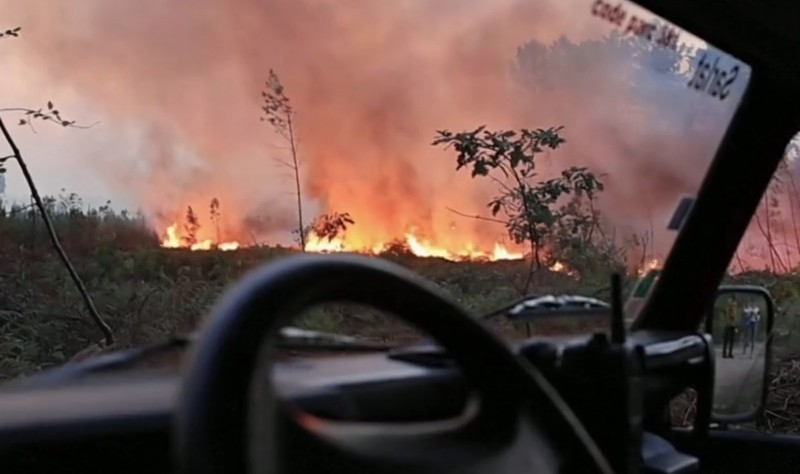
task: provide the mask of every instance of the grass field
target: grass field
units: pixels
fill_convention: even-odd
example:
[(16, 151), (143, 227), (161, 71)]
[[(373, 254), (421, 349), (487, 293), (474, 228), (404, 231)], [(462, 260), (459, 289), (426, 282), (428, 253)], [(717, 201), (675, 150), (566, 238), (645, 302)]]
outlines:
[[(196, 251), (160, 248), (158, 238), (139, 217), (98, 212), (60, 212), (53, 210), (54, 222), (65, 247), (101, 313), (114, 330), (117, 348), (163, 341), (169, 336), (194, 330), (226, 287), (256, 266), (295, 251), (284, 248), (244, 248), (234, 251)], [(102, 334), (91, 321), (69, 276), (56, 256), (42, 226), (30, 212), (19, 210), (0, 213), (0, 380), (24, 376), (50, 366), (62, 364), (93, 343), (102, 340)], [(440, 259), (420, 258), (400, 248), (381, 256), (406, 266), (439, 285), (478, 315), (517, 299), (529, 268), (523, 261), (455, 262)], [(419, 334), (393, 319), (370, 310), (336, 305), (306, 314), (296, 324), (313, 329), (346, 333), (372, 340), (408, 342)], [(776, 341), (787, 361), (800, 351), (800, 328), (795, 328), (795, 315), (800, 313), (800, 274), (776, 275), (762, 272), (730, 276), (726, 282), (764, 285), (770, 289), (778, 305)], [(531, 288), (536, 293), (572, 293), (607, 298), (609, 271), (584, 272), (582, 277), (543, 268), (535, 273)], [(781, 420), (791, 415), (792, 403), (784, 382), (773, 398), (782, 405)], [(508, 337), (524, 336), (526, 329), (499, 322), (496, 328)], [(776, 366), (776, 382), (798, 377), (789, 373), (786, 364)], [(800, 422), (783, 422), (783, 431), (795, 432)], [(634, 279), (631, 275), (626, 280), (628, 290)]]
[[(174, 334), (193, 330), (227, 286), (254, 267), (293, 251), (271, 248), (250, 248), (231, 252), (152, 248), (127, 251), (98, 250), (87, 255), (73, 256), (73, 260), (99, 310), (114, 330), (118, 346), (137, 345), (160, 341)], [(0, 375), (13, 378), (49, 365), (62, 363), (92, 342), (102, 340), (102, 335), (92, 323), (62, 265), (51, 252), (42, 249), (36, 253), (26, 250), (0, 255), (3, 270), (0, 281)], [(514, 285), (521, 285), (528, 267), (522, 262), (461, 263), (396, 254), (383, 256), (414, 270), (444, 288), (463, 304), (478, 314), (502, 306), (521, 295)], [(340, 332), (372, 339), (400, 340), (411, 331), (389, 318), (366, 309), (358, 310), (338, 305), (310, 312), (297, 321), (298, 325), (311, 329)], [(565, 274), (543, 269), (534, 288), (543, 293), (568, 290), (584, 293), (602, 291), (602, 287), (583, 287), (577, 279)]]

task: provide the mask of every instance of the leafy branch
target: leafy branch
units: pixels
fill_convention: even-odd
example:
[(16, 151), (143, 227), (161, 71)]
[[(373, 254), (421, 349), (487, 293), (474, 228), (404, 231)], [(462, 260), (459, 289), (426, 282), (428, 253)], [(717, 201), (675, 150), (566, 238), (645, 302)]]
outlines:
[(341, 235), (347, 230), (349, 226), (355, 224), (355, 222), (348, 212), (342, 213), (334, 212), (329, 214), (324, 214), (318, 217), (311, 226), (311, 229), (317, 237), (326, 239), (330, 242)]
[(63, 127), (68, 127), (84, 129), (91, 128), (100, 122), (96, 122), (90, 125), (79, 125), (75, 120), (67, 120), (62, 117), (60, 111), (56, 109), (52, 101), (48, 101), (45, 108), (41, 108), (35, 109), (19, 107), (0, 108), (0, 113), (19, 113), (24, 115), (19, 120), (17, 125), (22, 126), (26, 125), (30, 126), (34, 133), (36, 133), (33, 123), (35, 120), (48, 121), (59, 125)]
[(9, 29), (3, 30), (5, 31), (0, 31), (0, 38), (9, 37), (19, 37), (19, 32), (21, 31), (21, 27), (14, 27), (16, 28)]

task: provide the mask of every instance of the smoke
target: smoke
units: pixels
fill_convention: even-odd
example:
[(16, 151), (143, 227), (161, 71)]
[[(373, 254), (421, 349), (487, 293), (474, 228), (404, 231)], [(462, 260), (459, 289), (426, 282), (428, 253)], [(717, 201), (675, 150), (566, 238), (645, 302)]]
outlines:
[[(299, 151), (302, 160), (303, 192), (311, 215), (318, 210), (349, 212), (357, 222), (350, 236), (355, 244), (369, 245), (395, 238), (412, 228), (443, 246), (495, 242), (504, 230), (490, 223), (466, 219), (447, 211), (448, 206), (468, 214), (486, 214), (485, 204), (493, 193), (492, 183), (455, 172), (454, 153), (438, 150), (429, 145), (437, 129), (460, 130), (486, 124), (491, 128), (565, 126), (566, 145), (545, 161), (543, 174), (574, 163), (607, 174), (603, 208), (614, 223), (635, 232), (655, 217), (662, 228), (679, 195), (696, 191), (733, 109), (718, 112), (716, 130), (701, 139), (685, 139), (674, 127), (685, 124), (691, 102), (705, 99), (680, 85), (659, 88), (658, 83), (640, 101), (663, 113), (643, 119), (624, 114), (628, 89), (604, 81), (637, 74), (619, 54), (602, 52), (570, 61), (569, 80), (538, 93), (520, 87), (512, 67), (518, 48), (533, 41), (546, 48), (564, 36), (574, 43), (608, 33), (608, 24), (590, 15), (591, 2), (508, 0), (406, 0), (400, 3), (371, 0), (172, 0), (140, 0), (133, 2), (37, 0), (33, 1), (0, 0), (4, 20), (23, 27), (24, 36), (3, 52), (25, 59), (27, 66), (69, 88), (103, 114), (103, 127), (116, 133), (133, 133), (137, 146), (135, 162), (111, 156), (86, 156), (118, 187), (130, 193), (159, 227), (181, 218), (189, 204), (203, 213), (212, 197), (219, 199), (227, 239), (249, 241), (248, 232), (271, 238), (293, 227), (294, 199), (292, 181), (274, 158), (286, 158), (286, 145), (260, 120), (260, 94), (270, 68), (276, 69), (298, 114)], [(669, 124), (662, 128), (653, 117)]]

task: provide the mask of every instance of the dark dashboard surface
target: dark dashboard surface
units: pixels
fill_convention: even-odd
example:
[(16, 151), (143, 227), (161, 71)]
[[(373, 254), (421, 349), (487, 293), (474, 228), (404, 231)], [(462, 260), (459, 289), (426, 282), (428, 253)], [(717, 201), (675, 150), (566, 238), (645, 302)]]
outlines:
[[(77, 431), (92, 435), (118, 430), (128, 430), (134, 425), (146, 428), (168, 424), (170, 414), (177, 400), (181, 375), (179, 371), (148, 370), (89, 375), (77, 380), (59, 380), (51, 384), (44, 376), (34, 383), (10, 384), (0, 389), (0, 447), (46, 437), (59, 438), (62, 427), (74, 435)], [(355, 420), (369, 417), (369, 393), (385, 396), (385, 389), (400, 396), (424, 390), (426, 396), (434, 396), (433, 392), (441, 393), (441, 385), (461, 385), (458, 370), (451, 368), (432, 368), (390, 359), (381, 353), (323, 358), (296, 359), (277, 363), (273, 376), (281, 394), (308, 410), (329, 416)], [(381, 418), (394, 418), (400, 414), (382, 413)], [(420, 405), (416, 404), (411, 409), (421, 411)], [(415, 418), (414, 413), (404, 413)]]
[[(178, 400), (181, 378), (180, 371), (140, 370), (90, 374), (77, 378), (60, 377), (58, 368), (32, 378), (0, 387), (0, 463), (7, 472), (41, 472), (55, 467), (60, 472), (109, 472), (102, 468), (114, 463), (113, 472), (169, 472), (171, 467), (170, 452), (171, 418)], [(471, 393), (456, 367), (447, 363), (447, 355), (434, 346), (413, 346), (392, 354), (365, 354), (317, 358), (298, 358), (276, 363), (273, 376), (280, 393), (305, 411), (325, 418), (353, 421), (409, 422), (453, 418), (462, 413)], [(641, 347), (642, 362), (656, 374), (663, 374), (664, 369), (692, 364), (702, 352), (702, 336), (640, 333), (631, 343)], [(517, 353), (539, 365), (574, 348), (587, 347), (588, 335), (559, 340), (527, 341), (512, 347)], [(655, 377), (646, 387), (663, 387)]]
[[(178, 371), (145, 370), (133, 372), (128, 371), (91, 375), (75, 380), (48, 377), (44, 374), (21, 384), (12, 383), (0, 388), (0, 464), (5, 472), (43, 472), (56, 468), (60, 473), (125, 472), (171, 472), (170, 446), (171, 418), (178, 399), (181, 375)], [(332, 419), (361, 420), (406, 421), (448, 418), (460, 414), (468, 396), (458, 371), (452, 368), (428, 368), (389, 359), (383, 353), (319, 359), (299, 359), (278, 363), (274, 376), (281, 393), (306, 411)], [(419, 400), (415, 403), (387, 403), (387, 400)]]

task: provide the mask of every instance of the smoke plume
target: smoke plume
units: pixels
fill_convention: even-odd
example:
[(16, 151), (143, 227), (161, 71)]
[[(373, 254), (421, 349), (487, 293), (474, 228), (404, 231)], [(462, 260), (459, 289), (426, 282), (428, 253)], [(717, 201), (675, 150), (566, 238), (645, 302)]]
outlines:
[[(694, 139), (683, 134), (691, 104), (705, 99), (689, 91), (683, 82), (660, 86), (657, 78), (635, 69), (627, 58), (600, 48), (596, 54), (566, 61), (563, 78), (544, 93), (535, 91), (546, 75), (532, 73), (526, 86), (524, 70), (514, 67), (517, 50), (527, 44), (556, 48), (560, 37), (574, 44), (609, 33), (608, 24), (590, 14), (591, 2), (511, 0), (407, 0), (400, 2), (369, 0), (156, 0), (118, 1), (0, 0), (3, 21), (22, 26), (25, 35), (3, 52), (23, 58), (31, 68), (67, 87), (102, 113), (103, 128), (137, 131), (139, 147), (136, 163), (118, 161), (114, 156), (86, 157), (120, 187), (128, 190), (159, 227), (181, 218), (188, 205), (204, 213), (211, 198), (218, 197), (228, 239), (250, 240), (249, 233), (272, 239), (293, 226), (294, 203), (292, 181), (274, 158), (286, 159), (286, 146), (260, 119), (261, 91), (270, 68), (278, 73), (296, 110), (304, 192), (310, 215), (319, 210), (349, 212), (356, 222), (351, 236), (355, 244), (370, 245), (404, 235), (412, 227), (441, 246), (496, 242), (505, 230), (490, 223), (466, 219), (447, 211), (448, 206), (468, 214), (486, 214), (485, 204), (494, 191), (492, 183), (455, 170), (454, 154), (429, 145), (437, 129), (463, 130), (485, 124), (492, 128), (565, 126), (566, 145), (543, 160), (543, 173), (552, 173), (567, 165), (584, 165), (605, 176), (607, 190), (601, 204), (612, 223), (632, 232), (652, 223), (662, 229), (680, 194), (696, 191), (732, 110), (718, 111), (713, 133)], [(663, 113), (645, 119), (628, 113), (631, 92), (620, 84), (631, 78), (655, 84), (635, 100)]]

